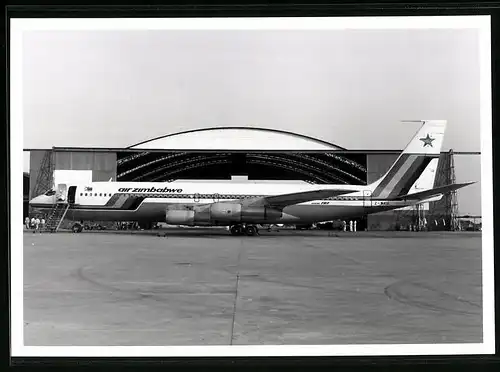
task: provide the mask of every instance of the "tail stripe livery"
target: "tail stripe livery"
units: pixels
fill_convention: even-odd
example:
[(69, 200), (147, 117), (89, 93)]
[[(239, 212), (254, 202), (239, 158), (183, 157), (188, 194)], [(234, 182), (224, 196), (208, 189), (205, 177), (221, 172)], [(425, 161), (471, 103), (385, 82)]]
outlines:
[(400, 182), (397, 183), (395, 187), (387, 197), (391, 199), (397, 196), (407, 194), (413, 185), (428, 166), (433, 158), (438, 158), (438, 156), (429, 156), (411, 155), (411, 157), (416, 157), (408, 171), (404, 175)]
[(431, 120), (427, 121), (423, 121), (423, 125), (410, 142), (387, 173), (380, 179), (373, 184), (372, 198), (387, 198), (391, 199), (406, 194), (424, 171), (432, 159), (439, 157), (442, 145), (446, 124), (446, 120)]
[(415, 155), (403, 154), (397, 161), (379, 185), (375, 189), (372, 194), (373, 197), (386, 198), (392, 198), (407, 193), (413, 184), (431, 161), (433, 157), (424, 155)]

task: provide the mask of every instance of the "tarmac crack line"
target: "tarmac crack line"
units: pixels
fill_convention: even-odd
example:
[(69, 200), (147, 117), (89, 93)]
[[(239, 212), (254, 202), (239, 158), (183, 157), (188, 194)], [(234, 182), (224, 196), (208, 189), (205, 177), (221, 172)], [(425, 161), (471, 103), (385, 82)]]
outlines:
[(397, 301), (403, 304), (426, 310), (451, 313), (456, 314), (473, 315), (477, 315), (477, 313), (472, 311), (456, 309), (444, 305), (432, 303), (432, 300), (420, 300), (410, 295), (404, 295), (402, 292), (400, 287), (404, 285), (413, 285), (414, 287), (426, 289), (447, 298), (479, 308), (481, 307), (469, 301), (459, 299), (454, 296), (440, 290), (418, 283), (410, 281), (403, 280), (387, 286), (384, 290), (385, 295), (389, 298)]
[(235, 295), (234, 299), (233, 310), (231, 327), (230, 338), (230, 345), (233, 345), (234, 333), (235, 319), (236, 315), (237, 305), (238, 294), (239, 282), (240, 273), (239, 271), (241, 256), (243, 249), (243, 242), (244, 241), (240, 240), (240, 248), (239, 250), (237, 259), (236, 264), (237, 271), (236, 276)]
[(233, 344), (234, 332), (235, 319), (236, 313), (237, 300), (238, 294), (239, 278), (239, 274), (238, 272), (236, 279), (235, 297), (234, 302), (232, 318), (231, 333), (230, 345), (232, 345)]

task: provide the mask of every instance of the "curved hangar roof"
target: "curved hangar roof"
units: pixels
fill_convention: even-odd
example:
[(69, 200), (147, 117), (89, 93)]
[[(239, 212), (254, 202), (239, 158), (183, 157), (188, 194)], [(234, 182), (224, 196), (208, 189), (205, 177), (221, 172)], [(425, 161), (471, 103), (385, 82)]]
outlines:
[[(253, 179), (299, 179), (316, 183), (330, 183), (363, 184), (366, 179), (365, 161), (359, 156), (328, 153), (328, 150), (346, 150), (340, 146), (306, 136), (278, 130), (247, 127), (227, 127), (188, 131), (160, 137), (133, 145), (128, 149), (138, 149), (137, 153), (128, 152), (119, 154), (117, 172), (118, 181), (164, 181), (187, 178), (228, 178), (234, 171), (246, 173)], [(195, 150), (218, 150), (217, 152), (203, 153)], [(166, 150), (166, 153), (150, 152), (146, 150)], [(300, 153), (307, 150), (318, 151), (318, 153)], [(240, 150), (249, 151), (242, 154)], [(272, 153), (265, 152), (273, 149)], [(232, 151), (239, 150), (239, 154)]]
[(217, 127), (215, 128), (199, 129), (167, 135), (148, 140), (129, 147), (133, 149), (198, 150), (312, 150), (344, 150), (344, 148), (331, 143), (310, 137), (289, 132), (273, 129), (249, 127)]

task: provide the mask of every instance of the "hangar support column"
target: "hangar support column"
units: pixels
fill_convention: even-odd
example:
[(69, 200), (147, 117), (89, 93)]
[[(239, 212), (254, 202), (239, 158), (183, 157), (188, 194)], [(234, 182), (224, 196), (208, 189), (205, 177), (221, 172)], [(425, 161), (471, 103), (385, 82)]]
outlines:
[(50, 189), (53, 185), (54, 157), (53, 150), (39, 150), (30, 152), (30, 184), (29, 197), (30, 199)]
[[(453, 191), (443, 195), (442, 199), (438, 201), (430, 203), (430, 209), (429, 218), (430, 227), (435, 230), (448, 230), (453, 231), (457, 230), (459, 226), (458, 219), (459, 214), (457, 196), (457, 191)], [(452, 149), (448, 152), (440, 155), (434, 187), (438, 187), (457, 183), (456, 182), (455, 170), (454, 163), (454, 153)]]

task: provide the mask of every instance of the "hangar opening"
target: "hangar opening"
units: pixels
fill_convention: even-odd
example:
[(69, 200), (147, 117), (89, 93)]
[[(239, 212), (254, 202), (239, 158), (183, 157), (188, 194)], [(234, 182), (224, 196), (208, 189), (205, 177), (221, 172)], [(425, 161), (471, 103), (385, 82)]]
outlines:
[(196, 152), (143, 152), (127, 152), (117, 153), (117, 181), (152, 182), (163, 182), (178, 179), (228, 180), (233, 176), (246, 176), (250, 180), (300, 180), (311, 183), (324, 184), (346, 184), (361, 185), (366, 184), (366, 156), (359, 154), (336, 154), (331, 152), (313, 153), (309, 152), (305, 153), (301, 152), (292, 153), (284, 152), (212, 152), (208, 153)]

